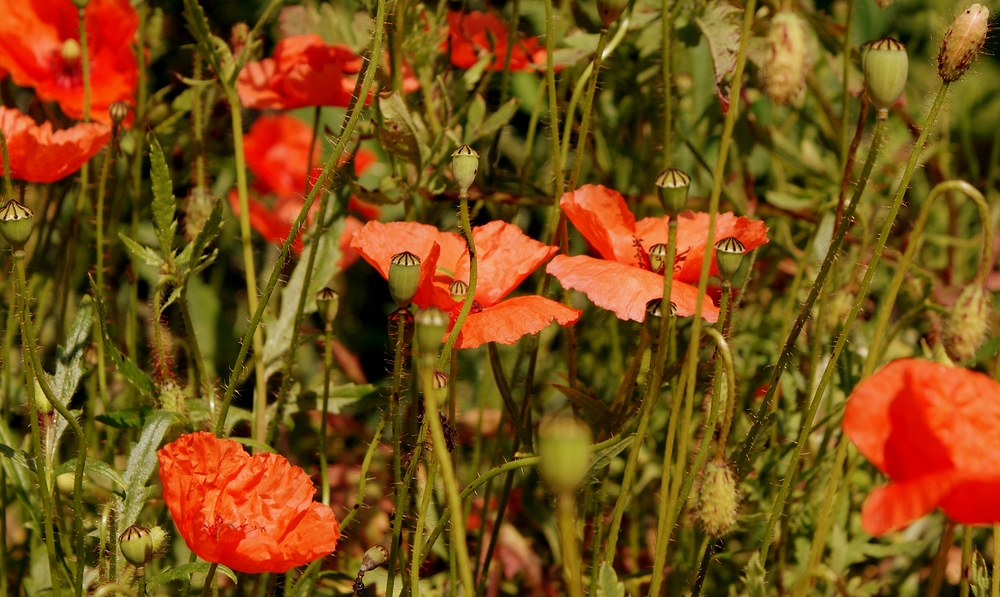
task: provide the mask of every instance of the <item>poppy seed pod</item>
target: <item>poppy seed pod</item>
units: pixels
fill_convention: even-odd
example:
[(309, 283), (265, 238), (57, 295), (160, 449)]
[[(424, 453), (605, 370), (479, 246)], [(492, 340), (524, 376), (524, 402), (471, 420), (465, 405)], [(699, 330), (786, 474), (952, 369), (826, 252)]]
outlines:
[(734, 475), (722, 460), (714, 460), (706, 465), (704, 470), (696, 509), (698, 518), (708, 535), (718, 537), (728, 533), (736, 521), (739, 496)]
[(125, 102), (117, 101), (110, 105), (108, 110), (112, 121), (116, 126), (120, 126), (127, 116), (128, 115), (129, 107)]
[(23, 248), (30, 236), (32, 230), (33, 216), (33, 211), (17, 201), (12, 199), (5, 204), (0, 210), (0, 236), (9, 243), (15, 251)]
[(447, 398), (449, 379), (448, 375), (441, 371), (434, 371), (434, 372), (431, 378), (430, 389), (439, 405), (444, 404)]
[(938, 57), (938, 69), (939, 75), (944, 81), (949, 83), (958, 80), (968, 69), (980, 51), (985, 41), (988, 30), (988, 21), (990, 14), (988, 9), (978, 3), (972, 5), (956, 18), (943, 39)]
[(596, 4), (598, 14), (605, 27), (609, 26), (617, 20), (628, 6), (628, 0), (597, 0)]
[(653, 272), (662, 274), (665, 270), (668, 248), (666, 244), (662, 243), (657, 243), (650, 247), (648, 254), (651, 268)]
[(772, 19), (768, 36), (768, 51), (769, 59), (766, 64), (765, 79), (765, 91), (774, 102), (780, 105), (786, 105), (794, 101), (805, 85), (805, 79), (808, 56), (805, 27), (801, 19), (792, 10), (781, 10)]
[(131, 525), (119, 536), (119, 546), (123, 556), (128, 562), (137, 567), (143, 567), (149, 562), (152, 556), (153, 548), (153, 541), (151, 535), (150, 530), (144, 527), (136, 525)]
[(374, 570), (384, 565), (388, 558), (388, 549), (381, 545), (375, 545), (367, 550), (363, 556), (359, 572), (363, 573)]
[(467, 194), (477, 175), (480, 155), (477, 151), (467, 145), (463, 145), (457, 149), (452, 153), (452, 170), (455, 181), (463, 195)]
[(82, 48), (79, 42), (76, 39), (70, 38), (64, 41), (61, 47), (61, 56), (66, 63), (71, 64), (75, 64), (80, 61), (82, 54)]
[(887, 117), (888, 110), (896, 101), (902, 93), (906, 83), (908, 71), (908, 57), (905, 45), (890, 37), (885, 37), (869, 44), (864, 60), (864, 75), (867, 92), (872, 102), (878, 109), (880, 119)]
[(546, 417), (539, 423), (538, 432), (537, 453), (541, 460), (538, 473), (555, 494), (561, 495), (574, 492), (585, 479), (590, 467), (591, 457), (590, 447), (592, 438), (591, 430), (584, 422), (569, 414), (554, 414)]
[(745, 246), (736, 237), (728, 237), (718, 241), (715, 245), (716, 251), (716, 261), (720, 277), (725, 281), (731, 280), (740, 267), (745, 250)]
[(315, 297), (318, 310), (325, 323), (332, 323), (335, 319), (339, 309), (339, 293), (329, 287), (325, 287), (316, 293)]
[(459, 302), (463, 302), (468, 294), (468, 284), (461, 280), (455, 280), (450, 283), (449, 288), (450, 296), (453, 301)]
[(662, 171), (658, 176), (655, 182), (660, 200), (667, 214), (673, 217), (682, 211), (687, 201), (691, 178), (684, 172), (675, 168), (669, 168)]
[(88, 6), (90, 0), (72, 0), (73, 3), (78, 9), (83, 10)]
[(991, 296), (982, 285), (974, 283), (964, 288), (956, 300), (945, 328), (945, 346), (950, 357), (959, 362), (965, 362), (973, 359), (987, 334), (992, 312)]
[(447, 331), (449, 320), (448, 315), (436, 307), (428, 307), (418, 312), (415, 316), (416, 335), (418, 347), (422, 355), (435, 355), (442, 345), (444, 335)]
[(391, 259), (388, 275), (388, 282), (392, 298), (400, 308), (407, 306), (416, 294), (419, 287), (421, 272), (421, 259), (412, 253), (405, 251), (394, 255)]

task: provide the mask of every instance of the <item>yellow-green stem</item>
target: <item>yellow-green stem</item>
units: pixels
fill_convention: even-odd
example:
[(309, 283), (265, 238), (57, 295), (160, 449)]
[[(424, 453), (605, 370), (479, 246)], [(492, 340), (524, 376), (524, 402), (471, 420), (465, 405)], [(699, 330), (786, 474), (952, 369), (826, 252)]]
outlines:
[(663, 168), (668, 168), (672, 166), (672, 142), (671, 138), (673, 122), (672, 103), (672, 44), (673, 22), (670, 7), (671, 0), (661, 0), (661, 19), (662, 33), (661, 56), (661, 74), (664, 93), (663, 103), (664, 107), (663, 153)]
[(329, 506), (330, 492), (328, 479), (327, 460), (327, 421), (329, 406), (329, 388), (333, 363), (332, 355), (333, 327), (332, 322), (326, 322), (324, 333), (324, 372), (323, 402), (321, 410), (319, 441), (319, 458), (322, 504)]
[(549, 245), (553, 243), (560, 218), (559, 200), (563, 194), (564, 186), (564, 164), (561, 158), (561, 146), (559, 130), (559, 110), (554, 68), (555, 32), (552, 0), (544, 0), (546, 31), (545, 35), (546, 55), (546, 76), (549, 104), (549, 112), (554, 178), (553, 196), (554, 202), (549, 212), (543, 242)]
[(569, 597), (583, 597), (582, 578), (582, 564), (575, 520), (576, 516), (576, 502), (574, 493), (565, 493), (557, 497), (557, 515), (563, 561), (563, 574)]
[(426, 480), (424, 488), (422, 493), (416, 520), (416, 524), (412, 539), (413, 544), (410, 571), (410, 596), (420, 596), (419, 586), (420, 566), (415, 563), (422, 561), (421, 554), (425, 521), (431, 498), (434, 492), (434, 486), (437, 467), (437, 459), (433, 454), (427, 463)]
[(450, 359), (452, 350), (468, 316), (471, 311), (477, 285), (478, 263), (478, 257), (475, 246), (471, 225), (468, 202), (468, 194), (463, 190), (460, 194), (460, 207), (459, 212), (461, 224), (470, 258), (468, 287), (466, 296), (459, 314), (442, 350), (439, 361), (438, 369), (444, 371)]
[(969, 576), (972, 554), (972, 550), (973, 528), (966, 523), (963, 527), (963, 537), (961, 559), (960, 592), (960, 597), (969, 597), (970, 584), (969, 581)]
[[(583, 163), (583, 157), (586, 151), (586, 142), (589, 131), (594, 96), (601, 66), (602, 58), (608, 39), (609, 31), (607, 27), (602, 27), (600, 34), (597, 47), (595, 52), (583, 107), (581, 122), (576, 144), (576, 151), (567, 190), (571, 192), (575, 190)], [(570, 135), (565, 133), (564, 137), (568, 146)], [(572, 114), (567, 119), (567, 123), (571, 122)]]

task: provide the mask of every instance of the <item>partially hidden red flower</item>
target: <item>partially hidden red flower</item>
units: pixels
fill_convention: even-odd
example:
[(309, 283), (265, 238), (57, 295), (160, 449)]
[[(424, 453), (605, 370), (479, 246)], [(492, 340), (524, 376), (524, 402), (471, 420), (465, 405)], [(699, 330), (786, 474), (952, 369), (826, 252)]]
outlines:
[[(81, 123), (67, 129), (54, 131), (49, 121), (38, 126), (32, 118), (15, 109), (0, 107), (0, 128), (6, 137), (12, 178), (32, 182), (51, 182), (59, 180), (77, 171), (107, 143), (110, 137), (110, 127), (100, 123)], [(5, 170), (0, 162), (0, 175)]]
[[(42, 100), (58, 102), (63, 111), (72, 118), (82, 119), (84, 109), (84, 91), (78, 10), (70, 0), (0, 0), (0, 67), (9, 70), (16, 84), (23, 87), (32, 87)], [(132, 46), (139, 22), (137, 13), (128, 0), (90, 0), (85, 13), (91, 84), (90, 113), (92, 119), (110, 124), (109, 107), (115, 101), (131, 102), (137, 86), (138, 66)]]
[[(508, 45), (509, 31), (501, 19), (493, 12), (470, 12), (450, 11), (447, 16), (449, 27), (448, 37), (442, 46), (442, 50), (448, 52), (452, 64), (459, 68), (468, 69), (474, 66), (487, 52), (494, 57), (489, 67), (494, 71), (503, 71)], [(532, 37), (523, 38), (519, 37), (511, 51), (510, 70), (514, 72), (529, 70), (545, 64), (546, 56), (544, 47), (539, 47), (539, 39)]]
[(876, 467), (890, 478), (890, 483), (871, 491), (862, 509), (862, 525), (867, 532), (877, 536), (903, 527), (939, 507), (953, 520), (962, 524), (985, 524), (1000, 522), (1000, 457), (1000, 385), (985, 374), (917, 359), (896, 360), (855, 387), (847, 404), (842, 425), (844, 432)]
[[(620, 193), (599, 185), (585, 185), (565, 195), (560, 199), (560, 206), (579, 231), (602, 258), (598, 259), (587, 256), (556, 256), (547, 267), (547, 271), (556, 277), (564, 287), (582, 291), (598, 306), (613, 311), (621, 319), (643, 321), (647, 302), (663, 297), (664, 277), (650, 269), (648, 255), (651, 246), (668, 242), (668, 217), (649, 217), (636, 221)], [(673, 270), (670, 301), (676, 306), (678, 316), (689, 316), (696, 312), (697, 288), (708, 232), (709, 214), (686, 212), (678, 217), (676, 258)], [(729, 237), (738, 238), (747, 252), (767, 242), (767, 229), (764, 223), (728, 213), (717, 215), (714, 237), (716, 241)], [(709, 296), (704, 296), (700, 315), (711, 323), (717, 320), (719, 311)], [(710, 275), (718, 273), (713, 249)]]
[(247, 573), (280, 573), (333, 553), (340, 535), (339, 524), (331, 508), (314, 501), (315, 488), (306, 472), (279, 455), (267, 452), (250, 456), (237, 441), (220, 439), (207, 431), (184, 435), (159, 451), (160, 475), (163, 487), (163, 497), (180, 534), (193, 552), (206, 561), (225, 565), (234, 570)]
[[(562, 325), (574, 323), (581, 313), (560, 303), (535, 295), (503, 299), (558, 250), (527, 237), (516, 226), (500, 221), (495, 221), (483, 226), (473, 228), (473, 237), (479, 262), (473, 309), (465, 322), (457, 343), (458, 348), (473, 348), (488, 342), (512, 344), (525, 335), (536, 333), (554, 321)], [(449, 286), (455, 279), (468, 283), (470, 262), (464, 238), (456, 233), (442, 232), (432, 226), (410, 222), (396, 222), (385, 224), (372, 221), (355, 234), (352, 246), (387, 279), (391, 256), (407, 250), (421, 258), (421, 281), (413, 302), (421, 307), (435, 306), (450, 314), (454, 322), (463, 304), (450, 298)]]

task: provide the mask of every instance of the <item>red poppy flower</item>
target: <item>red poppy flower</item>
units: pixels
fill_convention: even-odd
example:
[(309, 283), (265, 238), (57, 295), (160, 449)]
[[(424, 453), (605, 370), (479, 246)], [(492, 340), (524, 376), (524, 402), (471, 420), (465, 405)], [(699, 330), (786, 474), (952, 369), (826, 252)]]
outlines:
[[(33, 119), (17, 110), (0, 106), (0, 127), (6, 137), (12, 178), (33, 182), (53, 182), (77, 171), (107, 143), (110, 137), (110, 127), (100, 123), (81, 123), (67, 129), (53, 131), (50, 122), (37, 126)], [(4, 167), (0, 162), (0, 175)]]
[[(79, 119), (83, 116), (84, 94), (79, 36), (78, 10), (70, 0), (0, 0), (0, 66), (10, 71), (15, 83), (23, 87), (32, 87), (42, 100), (57, 102), (67, 115)], [(139, 20), (136, 12), (128, 0), (92, 0), (85, 9), (91, 84), (91, 117), (99, 122), (110, 123), (108, 108), (115, 101), (130, 102), (135, 93), (138, 77), (138, 66), (132, 47)]]
[(875, 489), (867, 498), (862, 511), (862, 525), (869, 534), (878, 535), (901, 528), (939, 507), (954, 521), (964, 524), (986, 524), (1000, 521), (1000, 436), (1000, 384), (980, 373), (916, 359), (895, 360), (855, 388), (847, 404), (843, 422), (843, 431), (875, 466), (890, 478), (890, 484)]
[[(487, 52), (494, 56), (490, 68), (494, 71), (503, 71), (507, 48), (509, 33), (507, 27), (495, 13), (449, 11), (447, 16), (449, 27), (449, 36), (442, 46), (442, 50), (449, 53), (451, 63), (458, 68), (468, 69), (475, 65)], [(531, 70), (537, 65), (544, 65), (546, 58), (544, 46), (540, 48), (538, 39), (533, 37), (519, 39), (511, 51), (510, 68), (512, 72)]]
[(330, 508), (314, 501), (315, 489), (308, 475), (300, 468), (292, 465), (282, 456), (270, 453), (249, 455), (237, 441), (219, 439), (208, 431), (184, 435), (159, 451), (160, 475), (163, 486), (163, 497), (180, 534), (193, 552), (206, 561), (221, 564), (245, 573), (283, 572), (332, 553), (335, 549), (340, 533), (338, 521)]
[[(467, 318), (457, 343), (458, 348), (473, 348), (487, 342), (514, 343), (524, 335), (536, 333), (554, 321), (562, 325), (574, 324), (581, 312), (544, 297), (531, 295), (502, 300), (558, 250), (526, 237), (517, 227), (501, 221), (495, 221), (472, 229), (479, 262), (473, 309)], [(409, 222), (386, 223), (370, 222), (354, 235), (352, 246), (387, 279), (391, 256), (407, 250), (421, 258), (421, 282), (413, 302), (422, 307), (435, 306), (451, 314), (454, 322), (463, 303), (452, 300), (448, 287), (452, 281), (459, 280), (468, 283), (470, 262), (464, 238), (458, 234), (440, 231), (432, 226)]]
[[(648, 258), (649, 247), (668, 241), (668, 217), (648, 217), (637, 222), (619, 192), (601, 186), (586, 185), (561, 197), (560, 206), (579, 231), (603, 259), (586, 256), (556, 256), (546, 269), (565, 286), (584, 292), (597, 306), (614, 311), (620, 319), (644, 320), (646, 303), (663, 295), (663, 275), (651, 271)], [(671, 300), (680, 316), (689, 316), (695, 313), (697, 294), (696, 286), (700, 273), (708, 230), (709, 214), (687, 212), (679, 215), (677, 233), (677, 252), (671, 289)], [(767, 227), (761, 222), (724, 212), (716, 218), (715, 240), (735, 236), (749, 251), (767, 242)], [(701, 315), (711, 323), (718, 319), (718, 309), (707, 295), (703, 300)], [(713, 261), (710, 274), (717, 274), (713, 248)]]

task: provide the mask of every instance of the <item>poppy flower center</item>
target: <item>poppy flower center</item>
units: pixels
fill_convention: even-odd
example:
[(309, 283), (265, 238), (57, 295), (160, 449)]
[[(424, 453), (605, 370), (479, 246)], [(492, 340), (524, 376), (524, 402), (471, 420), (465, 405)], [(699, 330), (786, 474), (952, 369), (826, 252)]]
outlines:
[(82, 48), (76, 39), (70, 38), (64, 41), (58, 54), (53, 56), (50, 64), (54, 77), (60, 86), (67, 88), (78, 87), (82, 85)]

